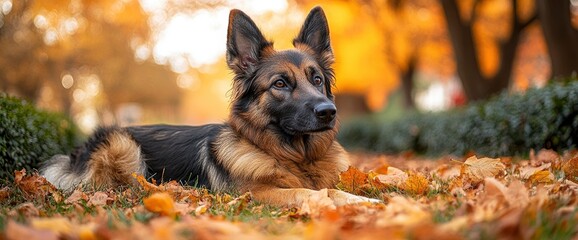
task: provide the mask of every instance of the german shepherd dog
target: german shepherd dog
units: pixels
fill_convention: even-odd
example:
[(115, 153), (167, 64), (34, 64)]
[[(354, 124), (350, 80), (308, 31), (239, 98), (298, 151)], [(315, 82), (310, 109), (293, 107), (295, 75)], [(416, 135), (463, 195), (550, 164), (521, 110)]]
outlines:
[(266, 40), (254, 22), (241, 10), (231, 10), (229, 18), (226, 59), (228, 65), (234, 74), (230, 115), (227, 123), (199, 126), (180, 126), (158, 125), (127, 127), (102, 127), (96, 130), (86, 143), (68, 156), (57, 155), (48, 160), (41, 170), (46, 179), (59, 188), (69, 190), (80, 184), (111, 187), (134, 183), (133, 172), (161, 181), (175, 180), (190, 185), (203, 186), (215, 191), (250, 192), (256, 201), (277, 205), (299, 205), (310, 196), (325, 188), (329, 197), (338, 205), (376, 200), (358, 196), (334, 189), (341, 172), (346, 170), (349, 164), (347, 154), (335, 139), (337, 131), (336, 108), (331, 88), (334, 84), (334, 74), (331, 66), (334, 60), (330, 42), (328, 25), (324, 12), (320, 7), (315, 7), (308, 15), (298, 35), (293, 41), (294, 49), (277, 52), (273, 47), (273, 43)]

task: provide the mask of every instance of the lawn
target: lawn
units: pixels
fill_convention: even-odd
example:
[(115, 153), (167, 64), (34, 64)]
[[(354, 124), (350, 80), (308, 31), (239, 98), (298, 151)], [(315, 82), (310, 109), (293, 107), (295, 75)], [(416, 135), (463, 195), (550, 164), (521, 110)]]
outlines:
[(80, 189), (67, 193), (57, 190), (36, 173), (17, 171), (13, 181), (3, 183), (0, 192), (0, 238), (17, 239), (255, 239), (269, 238), (280, 239), (490, 239), (502, 238), (523, 239), (573, 239), (578, 234), (578, 156), (575, 151), (562, 154), (543, 149), (524, 158), (485, 158), (481, 156), (458, 159), (447, 157), (427, 159), (409, 154), (393, 156), (379, 156), (356, 153), (352, 155), (352, 167), (341, 175), (337, 188), (353, 193), (383, 200), (381, 204), (366, 204), (334, 206), (322, 190), (298, 207), (274, 207), (253, 201), (249, 193), (230, 194), (216, 193), (171, 182), (159, 185), (147, 182), (142, 176), (135, 176), (135, 186), (116, 189)]

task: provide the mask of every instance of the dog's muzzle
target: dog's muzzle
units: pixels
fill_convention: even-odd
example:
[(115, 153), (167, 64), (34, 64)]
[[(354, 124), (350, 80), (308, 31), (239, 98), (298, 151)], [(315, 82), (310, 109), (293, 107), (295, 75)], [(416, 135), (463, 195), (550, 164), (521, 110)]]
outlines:
[(315, 105), (314, 111), (315, 115), (320, 122), (324, 123), (328, 123), (334, 120), (336, 115), (337, 110), (335, 105), (332, 103), (321, 103), (316, 106)]

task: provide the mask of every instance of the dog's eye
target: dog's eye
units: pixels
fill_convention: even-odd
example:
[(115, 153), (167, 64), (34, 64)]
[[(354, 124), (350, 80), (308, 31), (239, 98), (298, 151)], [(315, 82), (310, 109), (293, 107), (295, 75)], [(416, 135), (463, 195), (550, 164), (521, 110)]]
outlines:
[(315, 76), (313, 80), (313, 84), (316, 86), (321, 86), (323, 83), (323, 81), (320, 76)]
[(273, 85), (275, 86), (273, 87), (279, 88), (283, 88), (287, 87), (287, 83), (286, 85), (285, 81), (281, 80), (276, 80)]

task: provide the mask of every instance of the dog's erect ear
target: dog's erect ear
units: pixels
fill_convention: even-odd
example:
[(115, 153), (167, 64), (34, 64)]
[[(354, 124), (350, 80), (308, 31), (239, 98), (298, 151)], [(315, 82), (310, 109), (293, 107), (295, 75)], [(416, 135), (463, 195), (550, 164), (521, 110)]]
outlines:
[(293, 40), (293, 44), (295, 47), (298, 43), (307, 45), (317, 54), (322, 57), (328, 57), (332, 58), (332, 51), (330, 43), (329, 29), (326, 17), (321, 7), (317, 6), (311, 10), (306, 19), (302, 27), (298, 36)]
[(246, 14), (239, 10), (234, 9), (230, 11), (227, 38), (227, 49), (226, 56), (228, 65), (236, 74), (247, 75), (254, 71), (257, 63), (260, 59), (263, 49), (273, 44), (266, 40), (254, 22)]

